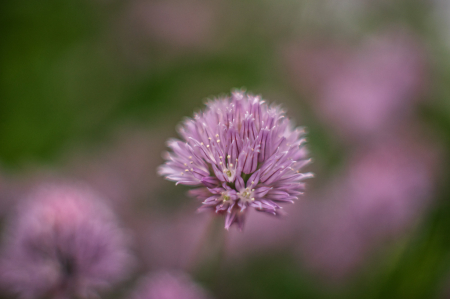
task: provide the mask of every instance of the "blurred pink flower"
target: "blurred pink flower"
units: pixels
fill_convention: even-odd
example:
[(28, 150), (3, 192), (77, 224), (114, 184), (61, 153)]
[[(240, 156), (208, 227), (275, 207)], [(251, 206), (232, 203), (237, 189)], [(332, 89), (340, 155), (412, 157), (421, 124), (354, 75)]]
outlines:
[(195, 283), (185, 274), (181, 272), (173, 272), (162, 271), (153, 273), (141, 280), (131, 297), (133, 299), (204, 299), (211, 298), (207, 294), (205, 290)]
[(27, 196), (41, 184), (44, 184), (48, 182), (57, 180), (57, 176), (53, 170), (42, 167), (39, 167), (28, 165), (28, 167), (20, 172), (6, 171), (0, 172), (0, 216), (6, 216), (16, 208), (17, 203)]
[(376, 140), (370, 145), (361, 147), (352, 157), (347, 169), (338, 175), (325, 193), (317, 196), (317, 201), (308, 209), (304, 210), (309, 223), (304, 228), (304, 236), (301, 246), (303, 260), (314, 270), (330, 278), (339, 280), (353, 273), (381, 243), (397, 238), (406, 233), (418, 223), (430, 204), (436, 179), (438, 151), (429, 144), (410, 138), (405, 134), (399, 134)]
[(76, 296), (86, 297), (95, 294), (97, 290), (102, 290), (121, 280), (128, 272), (131, 260), (127, 247), (127, 239), (124, 233), (117, 224), (115, 217), (106, 205), (101, 201), (99, 196), (87, 187), (79, 184), (63, 184), (59, 183), (42, 185), (32, 192), (26, 200), (20, 204), (7, 229), (7, 236), (4, 243), (0, 267), (0, 284), (23, 298), (36, 298), (47, 297), (52, 298)]
[(420, 95), (424, 91), (427, 79), (426, 67), (427, 63), (424, 48), (419, 38), (403, 31), (390, 31), (383, 34), (372, 36), (366, 40), (356, 49), (345, 46), (322, 45), (318, 46), (291, 46), (285, 53), (292, 78), (292, 82), (299, 87), (309, 89), (315, 95), (307, 98), (313, 99), (312, 106), (320, 119), (341, 135), (347, 138), (369, 139), (372, 135), (388, 129), (394, 124), (405, 118), (411, 110), (413, 103), (420, 99)]

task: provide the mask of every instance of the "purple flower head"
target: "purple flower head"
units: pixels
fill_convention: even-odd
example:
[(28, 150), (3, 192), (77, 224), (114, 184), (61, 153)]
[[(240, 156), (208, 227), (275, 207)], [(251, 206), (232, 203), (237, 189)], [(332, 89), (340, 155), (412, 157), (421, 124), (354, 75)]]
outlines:
[(193, 282), (191, 280), (188, 276), (183, 273), (173, 272), (166, 272), (162, 271), (154, 273), (149, 276), (144, 278), (138, 286), (132, 297), (134, 299), (205, 299), (210, 298), (202, 288)]
[(0, 267), (0, 280), (1, 284), (22, 298), (64, 298), (74, 296), (84, 298), (89, 297), (98, 290), (106, 288), (121, 279), (128, 269), (130, 256), (126, 248), (126, 238), (115, 222), (114, 216), (107, 206), (100, 202), (96, 194), (80, 185), (54, 185), (40, 186), (19, 208), (15, 217), (10, 224), (6, 241), (4, 245)]
[(193, 119), (187, 118), (178, 130), (184, 141), (176, 139), (169, 140), (168, 145), (173, 151), (165, 155), (167, 162), (159, 168), (159, 173), (168, 179), (184, 185), (196, 186), (200, 187), (190, 191), (191, 195), (203, 200), (203, 206), (198, 210), (212, 210), (219, 214), (226, 214), (225, 226), (226, 230), (235, 222), (242, 231), (245, 216), (249, 207), (274, 215), (280, 215), (280, 203), (292, 202), (305, 191), (303, 180), (312, 177), (312, 173), (301, 173), (300, 169), (311, 161), (306, 158), (307, 152), (304, 146), (304, 129), (294, 127), (290, 120), (286, 118), (284, 112), (277, 106), (268, 106), (260, 97), (234, 91), (231, 96), (208, 101), (206, 110), (195, 114)]

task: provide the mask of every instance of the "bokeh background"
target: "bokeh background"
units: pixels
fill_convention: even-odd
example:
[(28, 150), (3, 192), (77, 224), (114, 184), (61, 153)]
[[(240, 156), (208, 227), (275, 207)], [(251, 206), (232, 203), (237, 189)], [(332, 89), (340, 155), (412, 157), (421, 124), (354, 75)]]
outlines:
[[(100, 294), (104, 298), (130, 298), (148, 276), (161, 271), (177, 271), (175, 276), (159, 284), (173, 292), (138, 298), (205, 298), (200, 289), (215, 298), (450, 298), (450, 2), (446, 0), (247, 0), (100, 0), (40, 1), (19, 0), (0, 2), (0, 216), (4, 235), (22, 200), (30, 197), (39, 185), (63, 181), (86, 184), (103, 198), (130, 239), (128, 248), (136, 262), (125, 278)], [(167, 182), (156, 174), (167, 139), (177, 136), (176, 127), (183, 118), (202, 108), (206, 98), (228, 94), (234, 87), (262, 95), (267, 101), (282, 104), (291, 119), (308, 129), (308, 148), (314, 161), (307, 170), (315, 173), (315, 179), (309, 180), (306, 195), (294, 205), (286, 207), (287, 216), (280, 220), (254, 213), (249, 216), (244, 232), (223, 230), (221, 221), (211, 223), (210, 215), (194, 213), (199, 202), (186, 196), (187, 188)], [(16, 298), (5, 282), (1, 292), (3, 298)], [(171, 285), (181, 276), (187, 286)], [(4, 237), (2, 247), (8, 247), (9, 238)], [(194, 289), (201, 294), (186, 295)]]

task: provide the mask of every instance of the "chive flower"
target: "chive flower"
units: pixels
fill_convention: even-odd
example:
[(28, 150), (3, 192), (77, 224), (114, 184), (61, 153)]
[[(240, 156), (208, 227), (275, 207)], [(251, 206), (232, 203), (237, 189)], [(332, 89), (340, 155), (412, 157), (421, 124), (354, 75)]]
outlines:
[(305, 147), (305, 129), (295, 127), (279, 106), (266, 104), (260, 97), (235, 90), (230, 96), (207, 101), (205, 110), (195, 114), (193, 119), (187, 118), (178, 129), (181, 139), (170, 139), (167, 146), (172, 150), (164, 155), (166, 163), (159, 168), (159, 174), (178, 184), (199, 187), (190, 191), (189, 194), (203, 201), (199, 211), (211, 210), (218, 214), (226, 214), (225, 227), (228, 230), (232, 224), (237, 224), (240, 230), (243, 230), (244, 220), (249, 208), (275, 215), (280, 215), (281, 203), (293, 203), (303, 192), (305, 187), (304, 180), (313, 176), (311, 173), (302, 173), (301, 168), (310, 162)]

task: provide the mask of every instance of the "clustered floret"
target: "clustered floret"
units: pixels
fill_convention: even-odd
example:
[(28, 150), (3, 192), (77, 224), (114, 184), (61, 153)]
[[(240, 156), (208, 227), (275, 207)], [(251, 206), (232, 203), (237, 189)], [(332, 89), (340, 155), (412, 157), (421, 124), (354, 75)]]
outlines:
[(234, 222), (242, 230), (246, 213), (249, 207), (274, 215), (279, 215), (281, 207), (278, 203), (293, 202), (303, 193), (305, 187), (304, 180), (310, 178), (313, 174), (300, 172), (301, 168), (310, 162), (305, 147), (305, 129), (295, 127), (278, 105), (267, 105), (260, 97), (241, 92), (233, 92), (231, 96), (208, 101), (206, 110), (195, 114), (193, 119), (187, 118), (179, 128), (179, 133), (184, 140), (172, 139), (167, 143), (172, 152), (165, 153), (166, 163), (159, 168), (159, 173), (167, 178), (180, 184), (201, 187), (190, 191), (190, 194), (202, 200), (202, 206), (199, 210), (212, 210), (219, 214), (226, 214), (225, 226), (227, 230)]
[(0, 261), (0, 285), (23, 298), (89, 298), (97, 297), (97, 292), (108, 288), (122, 279), (127, 275), (132, 259), (127, 247), (128, 241), (125, 232), (117, 223), (114, 214), (96, 193), (83, 185), (76, 183), (52, 183), (42, 185), (31, 193), (18, 207), (15, 217), (11, 218), (6, 235), (7, 239), (2, 249), (2, 257)]

